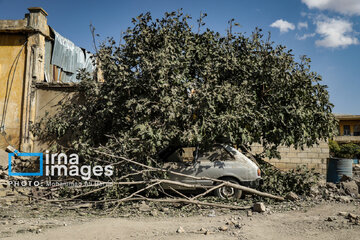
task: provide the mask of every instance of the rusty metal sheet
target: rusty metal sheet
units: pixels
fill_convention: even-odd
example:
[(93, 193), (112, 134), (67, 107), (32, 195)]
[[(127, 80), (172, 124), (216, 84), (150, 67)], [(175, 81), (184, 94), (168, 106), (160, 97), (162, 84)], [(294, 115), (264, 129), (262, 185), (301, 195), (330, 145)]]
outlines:
[(92, 73), (95, 69), (95, 65), (93, 64), (92, 57), (93, 55), (85, 50), (75, 45), (74, 43), (62, 36), (54, 30), (53, 31), (55, 35), (53, 47), (51, 60), (51, 64), (55, 65), (61, 68), (62, 72), (61, 77), (61, 82), (77, 82), (76, 76), (79, 69), (86, 69), (86, 71)]

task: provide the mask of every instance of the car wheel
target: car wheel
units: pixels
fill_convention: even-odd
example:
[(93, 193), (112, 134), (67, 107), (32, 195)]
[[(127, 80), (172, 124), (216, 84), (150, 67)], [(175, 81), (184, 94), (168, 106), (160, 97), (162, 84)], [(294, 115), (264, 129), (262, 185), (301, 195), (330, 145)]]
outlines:
[[(242, 196), (243, 195), (242, 190), (238, 189), (228, 186), (223, 186), (221, 187), (216, 189), (215, 191), (215, 195), (220, 198), (223, 199), (232, 199), (230, 198), (236, 199), (240, 199)], [(235, 184), (239, 184), (239, 183), (236, 179), (232, 178), (224, 178), (220, 180), (228, 181)], [(218, 184), (220, 184), (219, 182)]]

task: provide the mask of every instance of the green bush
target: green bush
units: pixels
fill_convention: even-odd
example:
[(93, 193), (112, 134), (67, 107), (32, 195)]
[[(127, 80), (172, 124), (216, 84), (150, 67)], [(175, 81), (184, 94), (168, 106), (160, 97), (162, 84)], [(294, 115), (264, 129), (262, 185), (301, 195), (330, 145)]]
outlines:
[(264, 192), (271, 193), (277, 195), (285, 195), (286, 193), (293, 192), (299, 195), (309, 195), (312, 186), (318, 182), (319, 177), (319, 173), (315, 173), (314, 169), (309, 169), (305, 166), (299, 166), (295, 169), (288, 171), (282, 171), (276, 168), (268, 162), (260, 160), (259, 163), (261, 166), (263, 182), (261, 185), (259, 190)]
[(360, 146), (357, 144), (353, 143), (339, 144), (338, 142), (331, 140), (329, 140), (329, 144), (330, 154), (332, 157), (341, 158), (345, 158), (349, 159), (360, 158)]

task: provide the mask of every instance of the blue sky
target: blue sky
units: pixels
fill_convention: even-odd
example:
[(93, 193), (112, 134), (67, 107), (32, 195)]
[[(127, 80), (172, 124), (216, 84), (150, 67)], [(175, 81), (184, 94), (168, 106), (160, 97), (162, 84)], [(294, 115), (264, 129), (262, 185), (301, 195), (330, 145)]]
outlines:
[(294, 50), (295, 56), (306, 55), (312, 59), (312, 70), (317, 72), (323, 76), (323, 84), (329, 85), (330, 99), (335, 106), (334, 113), (360, 114), (360, 98), (358, 93), (360, 88), (360, 0), (278, 0), (274, 1), (264, 0), (224, 0), (220, 1), (208, 0), (191, 1), (187, 0), (178, 1), (170, 0), (149, 1), (144, 0), (124, 1), (93, 0), (83, 1), (68, 0), (56, 1), (0, 0), (0, 19), (22, 19), (28, 7), (35, 6), (43, 7), (48, 14), (48, 24), (61, 34), (71, 40), (79, 46), (93, 51), (91, 35), (89, 29), (89, 23), (93, 24), (100, 35), (99, 41), (109, 36), (119, 39), (121, 32), (131, 25), (131, 18), (136, 16), (143, 12), (150, 11), (154, 17), (161, 17), (165, 11), (172, 11), (180, 8), (194, 18), (198, 17), (201, 11), (207, 13), (206, 26), (221, 33), (225, 33), (227, 26), (227, 21), (232, 18), (241, 25), (240, 31), (250, 33), (258, 26), (266, 32), (271, 31), (273, 41), (278, 44), (282, 44)]

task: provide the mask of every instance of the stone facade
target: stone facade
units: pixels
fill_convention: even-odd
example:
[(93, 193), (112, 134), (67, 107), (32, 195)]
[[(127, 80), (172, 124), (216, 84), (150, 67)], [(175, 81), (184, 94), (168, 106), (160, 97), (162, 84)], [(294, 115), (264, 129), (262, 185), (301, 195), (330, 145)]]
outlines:
[[(329, 147), (327, 142), (321, 142), (321, 143), (310, 148), (298, 149), (291, 147), (279, 147), (278, 149), (281, 155), (281, 159), (273, 158), (272, 159), (266, 158), (265, 160), (269, 162), (279, 169), (284, 170), (289, 170), (294, 169), (298, 166), (306, 165), (309, 169), (314, 167), (316, 171), (325, 174), (326, 172), (327, 160), (329, 157)], [(252, 147), (252, 154), (260, 153), (264, 150), (260, 144), (254, 144)]]

